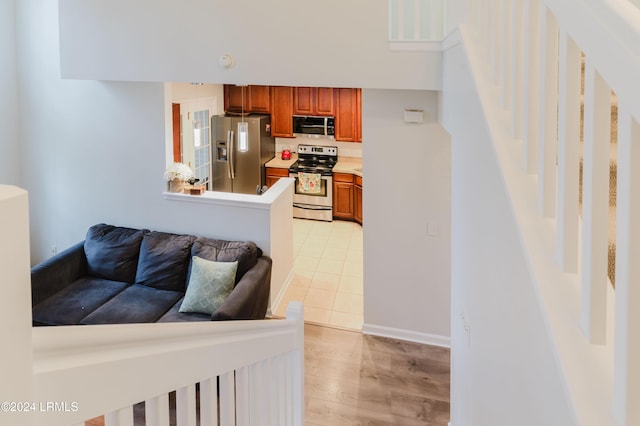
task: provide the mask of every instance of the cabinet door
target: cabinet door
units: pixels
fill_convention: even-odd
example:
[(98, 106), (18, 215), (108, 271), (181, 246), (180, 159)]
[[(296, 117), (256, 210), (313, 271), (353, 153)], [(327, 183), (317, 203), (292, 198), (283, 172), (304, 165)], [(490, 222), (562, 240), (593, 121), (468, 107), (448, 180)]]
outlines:
[(361, 142), (361, 89), (345, 88), (339, 88), (336, 94), (336, 122), (335, 139), (339, 141), (357, 142)]
[(333, 189), (333, 214), (334, 218), (352, 220), (354, 216), (353, 201), (353, 189), (354, 187), (352, 183), (340, 182), (334, 182)]
[(270, 188), (281, 178), (267, 175), (266, 178), (266, 185), (269, 189)]
[(293, 88), (288, 86), (272, 86), (271, 91), (271, 133), (272, 137), (288, 137), (293, 138), (293, 124), (292, 120), (293, 102)]
[(331, 116), (335, 115), (335, 106), (334, 95), (335, 89), (331, 88), (318, 87), (317, 92), (315, 106), (315, 113), (318, 115), (326, 115)]
[(249, 86), (248, 95), (248, 99), (249, 111), (253, 113), (258, 113), (271, 114), (270, 86), (257, 86), (253, 85)]
[(315, 115), (315, 110), (314, 106), (315, 102), (315, 88), (309, 87), (294, 87), (294, 114), (299, 115)]
[(354, 218), (358, 223), (362, 224), (362, 186), (358, 185), (354, 185)]
[(237, 113), (242, 111), (243, 107), (243, 100), (244, 102), (244, 110), (249, 112), (249, 106), (247, 94), (247, 86), (224, 85), (224, 106), (225, 112), (233, 112)]
[(280, 168), (274, 168), (270, 167), (266, 169), (266, 185), (270, 188), (274, 184), (282, 177), (288, 177), (289, 175), (288, 169)]

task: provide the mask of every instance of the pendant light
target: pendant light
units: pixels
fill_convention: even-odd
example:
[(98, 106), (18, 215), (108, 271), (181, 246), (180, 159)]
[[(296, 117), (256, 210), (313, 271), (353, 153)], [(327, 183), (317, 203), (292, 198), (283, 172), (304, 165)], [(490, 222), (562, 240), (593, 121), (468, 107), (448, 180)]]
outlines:
[(199, 118), (198, 112), (200, 111), (199, 98), (199, 86), (203, 85), (203, 83), (190, 83), (195, 86), (196, 98), (196, 106), (192, 122), (193, 132), (193, 140), (195, 149), (201, 147), (201, 130), (203, 126)]
[(249, 148), (248, 145), (248, 140), (249, 136), (248, 131), (248, 123), (244, 121), (244, 93), (247, 86), (243, 86), (241, 92), (242, 99), (241, 114), (241, 120), (238, 124), (238, 152), (247, 152)]

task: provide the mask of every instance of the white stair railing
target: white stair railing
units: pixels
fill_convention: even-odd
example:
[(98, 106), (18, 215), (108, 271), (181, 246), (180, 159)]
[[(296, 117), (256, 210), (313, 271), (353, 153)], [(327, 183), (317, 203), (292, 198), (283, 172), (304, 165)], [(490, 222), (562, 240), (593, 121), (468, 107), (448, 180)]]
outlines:
[(389, 42), (424, 42), (439, 41), (444, 38), (445, 22), (445, 0), (389, 0)]
[(59, 404), (49, 410), (36, 410), (34, 424), (50, 426), (63, 425), (82, 425), (87, 420), (104, 415), (105, 426), (134, 425), (134, 405), (144, 402), (145, 425), (170, 425), (170, 393), (175, 392), (175, 415), (178, 426), (210, 425), (297, 425), (304, 425), (303, 363), (304, 345), (303, 308), (301, 302), (291, 302), (284, 320), (108, 325), (33, 328), (34, 401), (49, 401)]
[[(466, 23), (461, 30), (473, 60), (482, 65), (474, 67), (482, 102), (509, 118), (503, 123), (514, 143), (522, 143), (521, 156), (516, 160), (523, 176), (532, 174), (537, 176), (537, 215), (554, 225), (555, 241), (546, 251), (554, 253), (559, 276), (574, 277), (579, 284), (575, 304), (580, 308), (560, 312), (549, 306), (552, 325), (570, 311), (576, 317), (563, 321), (567, 326), (557, 335), (561, 362), (565, 366), (570, 390), (579, 405), (588, 406), (590, 397), (610, 406), (610, 412), (598, 418), (581, 418), (580, 424), (610, 424), (604, 420), (610, 415), (616, 425), (640, 425), (640, 381), (640, 208), (640, 83), (640, 10), (627, 0), (468, 0), (466, 4)], [(609, 192), (609, 156), (612, 90), (618, 97), (618, 148), (616, 225), (616, 283), (614, 292), (607, 280), (607, 243)], [(604, 368), (584, 373), (602, 378), (600, 389), (590, 389), (571, 366), (572, 358), (594, 355), (592, 363)], [(573, 321), (582, 326), (582, 348), (594, 348), (588, 354), (569, 352)], [(582, 206), (579, 214), (579, 174), (581, 125), (584, 132)], [(580, 91), (582, 53), (586, 63), (584, 95)], [(581, 101), (584, 105), (584, 121), (580, 116)], [(614, 316), (607, 312), (615, 308)]]

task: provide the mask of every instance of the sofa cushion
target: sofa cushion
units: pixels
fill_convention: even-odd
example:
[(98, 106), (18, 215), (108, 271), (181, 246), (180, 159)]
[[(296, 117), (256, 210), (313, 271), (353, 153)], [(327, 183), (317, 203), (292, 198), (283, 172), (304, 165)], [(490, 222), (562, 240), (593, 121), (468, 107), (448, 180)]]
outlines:
[(76, 325), (82, 319), (126, 288), (130, 284), (89, 276), (85, 276), (73, 282), (73, 283), (34, 306), (32, 314), (34, 322), (43, 325)]
[(135, 283), (163, 290), (178, 291), (185, 291), (187, 276), (189, 265), (191, 246), (195, 238), (194, 236), (173, 234), (153, 231), (145, 234), (141, 244)]
[(182, 305), (183, 299), (179, 299), (169, 310), (156, 322), (179, 322), (202, 321), (207, 321), (211, 319), (211, 316), (206, 314), (192, 313), (183, 313), (179, 312), (180, 306)]
[(142, 285), (135, 284), (130, 286), (113, 298), (81, 320), (79, 324), (103, 324), (126, 323), (142, 323), (155, 322), (174, 305), (174, 303), (183, 296), (183, 292), (169, 291), (156, 289)]
[(238, 262), (219, 262), (207, 260), (194, 256), (192, 260), (192, 266), (189, 283), (185, 294), (183, 303), (179, 311), (183, 313), (193, 312), (212, 315), (226, 299), (234, 288), (236, 271), (237, 271)]
[(87, 233), (84, 245), (88, 268), (88, 274), (112, 280), (133, 283), (135, 279), (140, 246), (144, 234), (149, 231), (99, 224), (91, 227)]
[(262, 252), (253, 242), (229, 241), (200, 237), (194, 241), (190, 255), (213, 261), (228, 262), (238, 261), (238, 266), (235, 281), (236, 284), (248, 270), (252, 268), (257, 262), (258, 257), (262, 256)]

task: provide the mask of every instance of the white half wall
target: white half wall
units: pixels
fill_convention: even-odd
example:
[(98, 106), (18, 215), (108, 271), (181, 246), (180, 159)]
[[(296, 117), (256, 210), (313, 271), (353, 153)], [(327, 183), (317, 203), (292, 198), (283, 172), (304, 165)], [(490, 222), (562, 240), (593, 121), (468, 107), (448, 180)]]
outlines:
[[(441, 86), (441, 52), (392, 52), (388, 46), (388, 3), (384, 1), (358, 0), (324, 0), (320, 4), (296, 0), (251, 1), (221, 0), (202, 1), (198, 0), (166, 1), (144, 0), (60, 0), (61, 56), (62, 77), (79, 79), (141, 81), (168, 81), (301, 86), (353, 87), (439, 90)], [(220, 65), (219, 58), (226, 54), (233, 55), (236, 64), (228, 69)]]
[(18, 129), (18, 100), (16, 66), (15, 7), (15, 0), (0, 0), (0, 94), (0, 128), (2, 132), (0, 139), (0, 184), (11, 184), (15, 185), (20, 183), (20, 165)]
[[(13, 186), (0, 185), (0, 236), (0, 270), (2, 274), (0, 281), (3, 291), (3, 296), (0, 300), (0, 334), (5, 346), (0, 367), (0, 401), (15, 402), (32, 401), (32, 353), (31, 330), (31, 299), (29, 266), (28, 221), (28, 200), (26, 191)], [(32, 425), (31, 418), (23, 412), (8, 412), (4, 409), (1, 415), (3, 424), (22, 426)]]
[[(449, 345), (450, 257), (450, 137), (438, 123), (438, 99), (437, 92), (392, 90), (363, 90), (363, 141), (363, 177), (364, 285), (364, 332), (412, 340), (444, 346)], [(404, 123), (404, 109), (424, 109), (425, 124)]]
[(459, 44), (445, 52), (443, 122), (452, 135), (452, 170), (451, 325), (452, 358), (451, 363), (451, 425), (511, 425), (528, 426), (577, 424), (567, 395), (563, 374), (558, 365), (553, 340), (549, 333), (529, 267), (526, 252), (520, 239), (513, 208), (504, 180), (463, 47)]
[(293, 187), (295, 180), (291, 178), (280, 178), (264, 195), (270, 194), (270, 192), (279, 191), (281, 194), (271, 206), (270, 217), (270, 253), (271, 251), (274, 266), (272, 270), (272, 282), (270, 300), (270, 305), (271, 313), (275, 312), (286, 290), (292, 279), (294, 271), (294, 251), (293, 218)]

